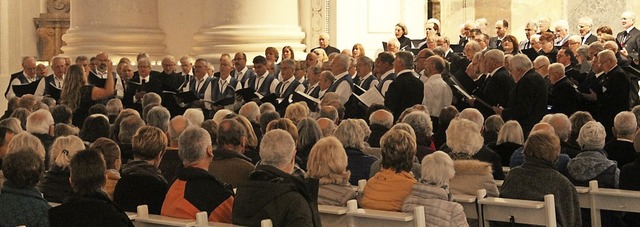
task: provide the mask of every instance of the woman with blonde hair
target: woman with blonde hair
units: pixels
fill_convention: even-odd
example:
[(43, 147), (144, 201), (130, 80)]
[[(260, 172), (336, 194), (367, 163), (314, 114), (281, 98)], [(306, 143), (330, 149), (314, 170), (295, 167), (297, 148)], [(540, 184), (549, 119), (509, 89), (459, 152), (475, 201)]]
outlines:
[[(7, 144), (6, 153), (2, 155), (5, 156), (9, 154), (26, 148), (33, 149), (38, 156), (43, 160), (49, 160), (44, 158), (46, 154), (44, 146), (38, 138), (27, 132), (21, 132), (14, 135), (11, 139), (8, 145)], [(4, 182), (4, 177), (0, 168), (0, 188), (2, 187)], [(45, 167), (49, 165), (45, 165)]]
[(456, 172), (455, 177), (450, 181), (451, 193), (457, 194), (475, 195), (478, 189), (486, 189), (489, 196), (498, 197), (498, 190), (492, 174), (492, 167), (490, 163), (479, 161), (472, 158), (483, 146), (484, 139), (481, 135), (479, 126), (475, 123), (469, 120), (461, 118), (457, 118), (452, 120), (446, 132), (447, 136), (447, 140), (446, 144), (451, 150), (450, 156), (454, 161), (454, 167)]
[(348, 162), (346, 153), (339, 140), (334, 137), (326, 137), (321, 139), (315, 144), (311, 150), (307, 164), (308, 169), (305, 176), (308, 178), (314, 178), (318, 179), (320, 184), (318, 192), (318, 205), (324, 205), (345, 206), (347, 201), (356, 197), (356, 193), (352, 188), (349, 182), (350, 172), (346, 169)]
[(85, 119), (89, 114), (89, 108), (94, 105), (96, 101), (112, 96), (114, 93), (115, 84), (113, 76), (114, 72), (113, 65), (110, 60), (106, 60), (106, 66), (107, 76), (104, 88), (97, 87), (88, 83), (86, 73), (80, 65), (71, 65), (68, 70), (64, 79), (61, 95), (62, 104), (67, 105), (73, 112), (73, 116), (72, 120), (74, 125), (81, 128)]
[(51, 161), (49, 169), (45, 174), (45, 175), (38, 185), (39, 190), (43, 193), (45, 199), (50, 202), (62, 203), (73, 191), (69, 181), (70, 172), (69, 169), (70, 162), (76, 153), (85, 149), (85, 144), (78, 136), (64, 136), (56, 139), (50, 147), (49, 153)]
[(449, 181), (454, 177), (455, 173), (453, 160), (443, 151), (437, 151), (424, 157), (421, 167), (422, 177), (413, 187), (410, 195), (404, 200), (404, 204), (402, 210), (405, 212), (412, 212), (416, 206), (424, 206), (427, 226), (468, 226), (463, 208), (460, 204), (453, 202), (451, 193), (449, 190)]
[(282, 49), (282, 57), (281, 61), (286, 59), (290, 59), (295, 60), (294, 53), (294, 52), (291, 46), (284, 46)]
[(320, 48), (313, 50), (313, 53), (317, 54), (318, 57), (318, 61), (323, 63), (329, 61), (329, 57), (328, 56), (324, 50)]
[(90, 145), (90, 148), (98, 150), (102, 153), (104, 158), (107, 170), (106, 169), (107, 179), (105, 187), (105, 191), (110, 199), (113, 200), (113, 195), (115, 186), (120, 178), (120, 174), (119, 171), (122, 164), (121, 153), (119, 146), (112, 140), (107, 138), (99, 138)]
[(309, 109), (306, 104), (305, 102), (297, 102), (291, 104), (286, 108), (285, 115), (284, 117), (291, 120), (293, 123), (297, 125), (299, 121), (305, 118), (309, 115)]
[(512, 155), (514, 151), (522, 147), (524, 143), (524, 138), (523, 131), (520, 125), (517, 121), (513, 120), (509, 120), (503, 125), (499, 131), (497, 141), (494, 147), (490, 147), (500, 155), (502, 162), (502, 166), (509, 166), (510, 160)]
[(349, 159), (349, 168), (351, 171), (351, 176), (349, 182), (353, 185), (357, 185), (359, 180), (364, 179), (368, 179), (371, 171), (371, 165), (378, 159), (375, 157), (364, 153), (365, 146), (364, 143), (365, 133), (356, 119), (347, 119), (342, 121), (336, 129), (334, 135), (342, 144)]

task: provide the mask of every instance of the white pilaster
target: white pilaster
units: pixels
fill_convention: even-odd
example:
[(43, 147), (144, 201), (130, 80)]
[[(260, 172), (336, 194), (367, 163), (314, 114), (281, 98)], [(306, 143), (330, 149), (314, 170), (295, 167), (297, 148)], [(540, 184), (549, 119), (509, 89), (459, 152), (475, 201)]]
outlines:
[(92, 56), (100, 52), (107, 52), (114, 61), (121, 57), (128, 57), (134, 60), (136, 55), (140, 52), (146, 52), (154, 59), (159, 59), (166, 55), (165, 35), (158, 25), (158, 0), (138, 0), (134, 1), (126, 0), (95, 1), (71, 0), (71, 23), (70, 28), (63, 38), (67, 45), (61, 49), (68, 55), (73, 56), (83, 55)]
[(298, 23), (298, 0), (263, 1), (241, 0), (227, 1), (218, 0), (205, 3), (206, 9), (211, 9), (209, 13), (215, 15), (210, 23), (202, 27), (195, 33), (193, 51), (195, 56), (218, 62), (221, 53), (228, 53), (233, 54), (240, 51), (245, 52), (249, 64), (255, 55), (264, 55), (265, 47), (272, 46), (280, 50), (285, 46), (291, 46), (297, 55), (307, 47), (301, 43), (305, 36)]

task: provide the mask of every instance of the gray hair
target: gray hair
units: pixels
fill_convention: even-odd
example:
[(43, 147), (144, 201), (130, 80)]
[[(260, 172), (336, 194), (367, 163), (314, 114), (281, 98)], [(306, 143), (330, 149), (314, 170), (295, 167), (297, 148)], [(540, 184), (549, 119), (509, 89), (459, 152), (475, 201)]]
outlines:
[(405, 69), (413, 69), (414, 65), (414, 61), (413, 60), (414, 58), (412, 53), (407, 51), (401, 51), (397, 53), (396, 54), (396, 59), (397, 59), (401, 61), (404, 68)]
[(410, 125), (414, 131), (416, 135), (417, 140), (424, 139), (431, 136), (433, 131), (431, 119), (429, 115), (421, 111), (415, 111), (408, 114), (403, 118), (402, 123), (406, 123)]
[(579, 23), (582, 24), (589, 25), (587, 26), (593, 27), (593, 19), (589, 17), (582, 17), (579, 19)]
[(361, 62), (366, 65), (369, 70), (371, 70), (374, 64), (373, 60), (370, 58), (366, 56), (362, 56), (357, 59), (357, 62)]
[(478, 127), (478, 132), (482, 129), (484, 122), (484, 117), (477, 109), (473, 108), (467, 108), (465, 109), (459, 113), (458, 117), (460, 118), (469, 120), (475, 123)]
[(217, 127), (217, 146), (229, 145), (238, 146), (242, 145), (243, 140), (242, 140), (245, 136), (245, 132), (244, 128), (241, 123), (234, 119), (225, 119), (220, 122)]
[(557, 22), (556, 20), (554, 27), (555, 29), (559, 28), (564, 30), (568, 30), (569, 28), (569, 26), (568, 21), (564, 20), (558, 20)]
[(316, 120), (322, 132), (324, 138), (325, 137), (330, 136), (334, 134), (336, 127), (334, 121), (331, 120), (327, 118), (320, 118)]
[(578, 47), (576, 51), (576, 57), (580, 56), (584, 58), (586, 60), (591, 60), (592, 58), (592, 56), (589, 56), (588, 51), (588, 46), (584, 45)]
[(454, 118), (451, 122), (446, 132), (447, 139), (446, 144), (451, 149), (453, 153), (465, 153), (472, 156), (476, 153), (482, 148), (484, 140), (480, 133), (479, 126), (475, 123), (466, 119), (462, 118)]
[[(184, 112), (183, 116), (187, 119), (194, 125), (200, 126), (201, 124), (204, 120), (204, 115), (201, 109), (193, 108), (189, 108)], [(222, 111), (217, 111), (220, 112)]]
[(428, 155), (423, 158), (421, 166), (421, 178), (437, 184), (438, 185), (448, 185), (450, 180), (455, 176), (455, 171), (453, 161), (450, 156), (442, 151), (437, 151)]
[(260, 112), (260, 114), (263, 114), (268, 111), (276, 111), (275, 106), (272, 104), (268, 102), (264, 102), (266, 103), (261, 104), (259, 108)]
[(161, 129), (163, 132), (167, 132), (168, 130), (169, 121), (170, 117), (170, 113), (168, 109), (164, 107), (160, 106), (155, 106), (147, 113), (146, 118), (147, 125), (152, 126), (154, 126)]
[(39, 156), (42, 160), (46, 160), (45, 158), (46, 152), (45, 154), (45, 149), (42, 143), (38, 138), (27, 132), (19, 132), (21, 133), (16, 133), (7, 146), (7, 154), (17, 151), (21, 149), (26, 148), (33, 149)]
[(161, 104), (162, 102), (162, 98), (158, 94), (153, 92), (149, 92), (144, 95), (142, 99), (142, 106), (144, 107), (148, 105), (153, 103), (157, 104)]
[(503, 119), (502, 119), (500, 115), (495, 114), (490, 116), (486, 119), (484, 124), (485, 126), (485, 131), (494, 132), (499, 132), (501, 128), (505, 123)]
[(614, 126), (615, 136), (618, 137), (625, 137), (632, 136), (636, 131), (637, 127), (637, 123), (635, 114), (631, 112), (627, 111), (622, 111), (615, 116), (614, 121)]
[(37, 134), (49, 134), (50, 129), (53, 124), (54, 126), (54, 120), (50, 112), (44, 109), (40, 109), (30, 114), (27, 118), (26, 127), (26, 131), (30, 133)]
[(548, 66), (549, 74), (564, 74), (565, 72), (565, 68), (563, 64), (559, 63), (554, 63)]
[(318, 114), (318, 118), (322, 118), (322, 117), (330, 119), (334, 121), (335, 121), (338, 119), (339, 115), (338, 116), (338, 111), (335, 107), (327, 105), (321, 107)]
[(262, 141), (260, 145), (260, 156), (262, 164), (277, 167), (281, 167), (292, 161), (293, 156), (295, 153), (295, 142), (291, 136), (287, 131), (280, 129), (275, 129), (266, 133), (263, 137)]
[(387, 128), (391, 128), (393, 125), (393, 116), (389, 111), (382, 109), (373, 112), (369, 117), (370, 126), (371, 125), (376, 124), (381, 125)]
[(601, 123), (594, 121), (589, 121), (581, 128), (578, 136), (577, 141), (583, 150), (599, 149), (603, 148), (605, 144), (606, 132), (604, 127)]
[(134, 115), (127, 117), (121, 121), (119, 127), (118, 140), (122, 143), (131, 143), (131, 141), (133, 137), (137, 130), (145, 125), (144, 121), (138, 116)]
[(123, 105), (121, 100), (117, 98), (112, 98), (114, 99), (109, 100), (106, 105), (107, 110), (107, 114), (110, 116), (117, 116), (123, 108)]
[(240, 107), (239, 114), (246, 117), (249, 121), (254, 122), (258, 122), (258, 118), (260, 114), (261, 113), (258, 105), (254, 102), (247, 102), (249, 103), (245, 103), (241, 108)]
[(494, 49), (487, 51), (484, 55), (484, 57), (485, 61), (489, 61), (493, 64), (500, 63), (504, 63), (504, 52), (500, 50), (496, 49)]
[(211, 140), (210, 136), (207, 131), (199, 127), (191, 126), (184, 130), (179, 137), (179, 149), (178, 153), (180, 158), (184, 163), (189, 164), (205, 158), (206, 158), (207, 149), (212, 146)]
[(323, 135), (318, 124), (314, 119), (310, 118), (301, 119), (297, 125), (298, 131), (298, 138), (296, 142), (297, 148), (301, 149), (310, 148), (319, 140), (323, 137)]
[(0, 126), (6, 127), (7, 128), (14, 133), (17, 134), (21, 132), (23, 132), (23, 130), (21, 126), (21, 123), (19, 119), (14, 117), (10, 117), (0, 121)]
[(347, 70), (349, 66), (349, 61), (350, 61), (348, 56), (344, 54), (340, 54), (334, 58), (331, 64), (338, 64), (342, 69)]
[(533, 27), (536, 32), (539, 28), (538, 22), (534, 20), (527, 22), (526, 26), (533, 26)]
[(337, 128), (334, 134), (341, 142), (345, 148), (352, 148), (360, 150), (364, 150), (365, 146), (364, 147), (364, 142), (365, 134), (362, 128), (359, 124), (355, 119), (346, 119), (341, 122)]

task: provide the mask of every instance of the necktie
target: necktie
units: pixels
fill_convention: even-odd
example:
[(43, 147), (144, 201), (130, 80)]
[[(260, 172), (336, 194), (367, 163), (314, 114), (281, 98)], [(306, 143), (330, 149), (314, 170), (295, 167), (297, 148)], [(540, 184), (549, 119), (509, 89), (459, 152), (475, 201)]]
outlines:
[(197, 83), (195, 91), (196, 89), (196, 93), (199, 92), (200, 88), (200, 83), (201, 85), (202, 80), (198, 80)]
[(223, 93), (224, 89), (225, 91), (226, 80), (221, 80), (220, 85), (220, 93)]
[(142, 79), (141, 83), (141, 87), (143, 87), (143, 89), (146, 83), (146, 79)]
[(281, 98), (282, 96), (286, 90), (287, 88), (287, 84), (288, 86), (289, 81), (285, 81), (282, 86), (280, 90), (280, 94)]
[(530, 41), (527, 41), (526, 46), (525, 44), (525, 49), (529, 49), (530, 47)]
[(502, 40), (498, 39), (496, 42), (496, 47), (501, 47), (501, 44)]
[(258, 91), (261, 85), (261, 80), (262, 82), (263, 77), (258, 77), (257, 79), (258, 81), (256, 83), (255, 91)]
[(623, 35), (621, 45), (622, 46), (624, 47), (628, 37), (628, 32), (625, 30), (623, 33)]

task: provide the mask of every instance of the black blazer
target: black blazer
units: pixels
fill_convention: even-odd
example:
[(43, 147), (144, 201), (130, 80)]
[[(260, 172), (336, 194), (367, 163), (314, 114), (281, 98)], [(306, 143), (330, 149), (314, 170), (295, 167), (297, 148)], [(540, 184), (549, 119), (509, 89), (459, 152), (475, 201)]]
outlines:
[[(628, 56), (629, 60), (634, 59), (634, 60), (639, 59), (640, 43), (640, 30), (634, 27), (630, 32), (629, 32), (627, 40), (623, 40), (623, 36), (624, 30), (623, 32), (619, 32), (616, 37), (616, 41), (627, 50), (629, 55)], [(624, 45), (621, 44), (624, 43)]]
[(411, 107), (416, 104), (421, 104), (424, 97), (424, 84), (416, 77), (410, 72), (406, 72), (398, 75), (395, 79), (390, 85), (386, 93), (384, 103), (394, 115), (394, 119), (398, 119), (401, 113), (407, 108)]
[(498, 49), (503, 50), (502, 44), (499, 46), (497, 45), (498, 37), (492, 37), (489, 39), (488, 48), (489, 49)]
[(588, 36), (588, 37), (584, 43), (587, 45), (591, 44), (592, 43), (597, 41), (599, 39), (596, 36), (596, 34), (595, 36), (592, 32), (592, 34)]
[[(498, 106), (496, 105), (506, 106), (508, 97), (511, 91), (516, 85), (515, 81), (511, 76), (508, 71), (505, 67), (501, 67), (492, 76), (488, 77), (482, 85), (478, 88), (474, 94), (479, 98), (483, 100), (492, 106)], [(496, 113), (491, 109), (482, 105), (474, 105), (478, 110), (483, 113), (484, 117), (486, 118)], [(545, 93), (546, 95), (546, 88)]]
[[(125, 91), (122, 102), (125, 107), (135, 109), (142, 113), (142, 109), (141, 100), (138, 100), (138, 103), (135, 103), (133, 99), (136, 93), (141, 91), (158, 93), (156, 94), (161, 95), (163, 90), (163, 82), (157, 74), (152, 74), (148, 76), (150, 79), (144, 85), (139, 87), (135, 90), (130, 83)], [(131, 82), (140, 83), (141, 81), (139, 75), (134, 75), (130, 80)]]
[(548, 98), (548, 105), (550, 106), (549, 113), (563, 113), (569, 116), (577, 111), (578, 107), (579, 97), (577, 91), (572, 83), (568, 77), (564, 77), (554, 84), (551, 87)]
[(622, 68), (617, 66), (600, 77), (604, 77), (601, 82), (602, 92), (597, 95), (597, 100), (600, 112), (600, 119), (598, 119), (605, 127), (605, 129), (610, 129), (613, 125), (613, 118), (621, 111), (629, 110), (630, 88), (630, 82)]
[(538, 123), (547, 112), (547, 92), (544, 79), (533, 69), (530, 69), (516, 84), (508, 99), (506, 107), (502, 113), (502, 116), (505, 121), (510, 120), (515, 120), (519, 122), (522, 127), (526, 138), (534, 124)]

